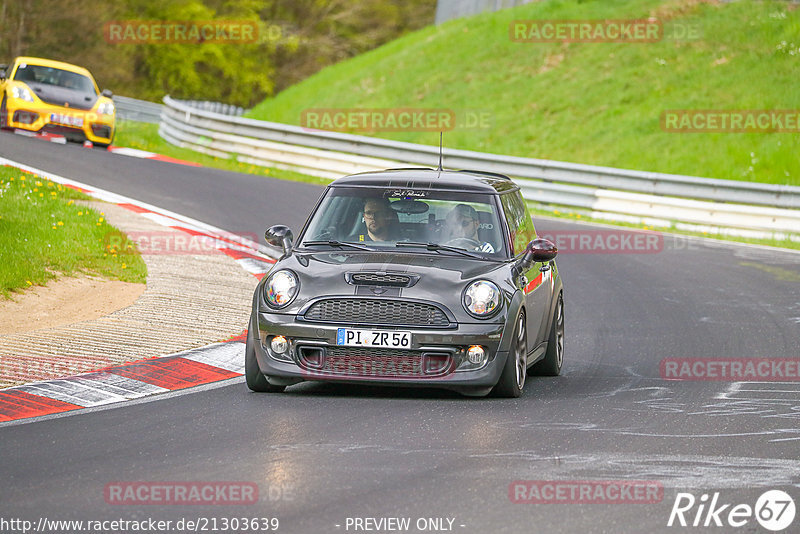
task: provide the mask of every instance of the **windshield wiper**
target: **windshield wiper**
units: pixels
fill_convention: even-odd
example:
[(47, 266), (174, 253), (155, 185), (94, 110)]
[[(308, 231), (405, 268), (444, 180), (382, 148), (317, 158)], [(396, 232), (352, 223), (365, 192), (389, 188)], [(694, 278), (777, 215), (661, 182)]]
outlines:
[(463, 249), (435, 243), (409, 242), (398, 242), (395, 246), (401, 248), (405, 247), (414, 248), (425, 248), (430, 251), (446, 251), (461, 254), (473, 258), (482, 259), (486, 259), (485, 257)]
[(311, 241), (303, 242), (302, 245), (307, 246), (322, 245), (326, 245), (334, 247), (349, 247), (354, 248), (360, 250), (371, 251), (375, 251), (376, 249), (363, 245), (355, 243), (349, 242), (343, 242), (335, 240), (319, 240), (317, 241)]

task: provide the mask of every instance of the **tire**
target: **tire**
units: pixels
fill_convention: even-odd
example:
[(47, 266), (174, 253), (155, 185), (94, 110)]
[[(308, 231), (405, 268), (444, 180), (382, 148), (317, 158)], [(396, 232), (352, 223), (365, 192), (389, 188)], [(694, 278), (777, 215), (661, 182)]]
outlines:
[(247, 338), (245, 360), (245, 373), (246, 383), (249, 389), (255, 392), (267, 392), (278, 393), (284, 391), (286, 386), (276, 386), (269, 383), (266, 376), (260, 371), (248, 329)]
[(511, 347), (500, 378), (492, 393), (497, 397), (512, 398), (516, 398), (520, 396), (524, 387), (526, 374), (527, 362), (527, 338), (525, 314), (523, 310), (517, 318)]
[(8, 129), (7, 124), (8, 124), (7, 117), (7, 98), (4, 94), (2, 100), (0, 104), (0, 130)]
[(563, 294), (559, 293), (550, 331), (548, 343), (544, 359), (534, 365), (530, 370), (530, 375), (547, 376), (559, 376), (563, 364), (564, 344), (564, 315)]

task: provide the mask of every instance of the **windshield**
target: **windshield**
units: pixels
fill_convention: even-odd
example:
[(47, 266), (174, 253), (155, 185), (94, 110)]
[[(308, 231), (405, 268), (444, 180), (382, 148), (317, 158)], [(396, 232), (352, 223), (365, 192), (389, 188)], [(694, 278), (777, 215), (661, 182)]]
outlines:
[(422, 246), (432, 244), (473, 252), (495, 258), (506, 255), (495, 196), (475, 193), (387, 188), (356, 188), (335, 187), (330, 189), (309, 222), (300, 246), (340, 246), (344, 243), (355, 243), (375, 250), (396, 249), (399, 245), (405, 251), (429, 251), (442, 249)]
[(29, 83), (35, 83), (56, 86), (74, 90), (84, 93), (96, 94), (95, 88), (92, 80), (83, 75), (60, 69), (37, 65), (33, 65), (22, 63), (17, 69), (13, 80)]

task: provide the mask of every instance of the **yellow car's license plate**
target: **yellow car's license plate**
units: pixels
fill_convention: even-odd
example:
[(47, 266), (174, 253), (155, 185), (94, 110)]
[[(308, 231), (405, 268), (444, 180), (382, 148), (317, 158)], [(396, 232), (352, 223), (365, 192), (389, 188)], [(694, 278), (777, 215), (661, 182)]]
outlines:
[(411, 332), (407, 331), (391, 331), (339, 328), (337, 331), (337, 345), (363, 347), (390, 348), (400, 348), (407, 349), (411, 348), (412, 336)]
[(84, 121), (83, 117), (70, 115), (67, 114), (51, 113), (50, 118), (50, 122), (56, 124), (77, 127), (83, 127)]

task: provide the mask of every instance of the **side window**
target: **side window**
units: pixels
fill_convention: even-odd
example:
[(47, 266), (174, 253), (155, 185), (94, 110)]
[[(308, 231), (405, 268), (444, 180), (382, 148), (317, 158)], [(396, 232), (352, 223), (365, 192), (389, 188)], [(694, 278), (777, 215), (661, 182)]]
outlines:
[(518, 190), (516, 192), (505, 194), (500, 197), (503, 208), (510, 233), (510, 242), (513, 249), (513, 254), (516, 255), (524, 251), (529, 242), (536, 238), (535, 228), (526, 204)]

